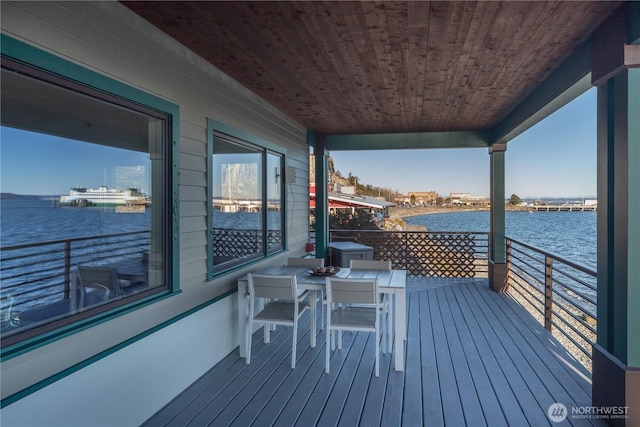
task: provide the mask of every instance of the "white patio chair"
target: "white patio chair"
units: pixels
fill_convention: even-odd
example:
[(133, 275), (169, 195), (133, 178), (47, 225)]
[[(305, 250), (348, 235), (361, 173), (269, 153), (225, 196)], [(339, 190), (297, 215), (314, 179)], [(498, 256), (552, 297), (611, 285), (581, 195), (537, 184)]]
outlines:
[(121, 283), (117, 276), (117, 269), (110, 267), (84, 266), (78, 266), (78, 275), (80, 295), (80, 299), (78, 307), (82, 310), (87, 306), (105, 302), (110, 299), (121, 297)]
[[(249, 315), (252, 320), (247, 326), (247, 350), (246, 363), (250, 364), (251, 350), (252, 323), (263, 323), (264, 337), (264, 343), (270, 342), (270, 326), (279, 324), (293, 327), (291, 369), (295, 368), (297, 340), (298, 322), (301, 314), (311, 306), (303, 300), (307, 298), (307, 291), (299, 294), (295, 275), (264, 275), (249, 273), (248, 278), (248, 289), (250, 302)], [(261, 298), (265, 300), (264, 308), (259, 313), (255, 314), (255, 298)], [(311, 334), (315, 335), (315, 330), (312, 330)]]
[[(381, 326), (386, 336), (387, 340), (383, 342), (383, 353), (386, 353), (387, 349), (391, 352), (392, 346), (393, 307), (390, 300), (391, 296), (388, 294), (381, 294), (382, 302), (382, 324)], [(350, 262), (350, 269), (379, 270), (390, 271), (392, 268), (392, 264), (390, 260), (362, 260), (352, 259)]]
[(306, 267), (310, 268), (319, 267), (324, 267), (324, 258), (297, 258), (289, 257), (286, 261), (286, 267)]
[(344, 279), (327, 277), (326, 282), (327, 308), (326, 344), (326, 361), (325, 372), (329, 374), (331, 352), (334, 348), (334, 344), (331, 339), (332, 332), (338, 331), (338, 348), (342, 349), (342, 330), (375, 332), (375, 376), (379, 377), (379, 358), (380, 322), (381, 304), (379, 296), (377, 279)]
[[(318, 267), (324, 267), (325, 258), (298, 258), (288, 257), (285, 266), (290, 267), (303, 267), (312, 269)], [(321, 302), (325, 299), (322, 291), (315, 291), (319, 293), (314, 294), (317, 301)], [(321, 316), (320, 329), (324, 328), (323, 327), (324, 321), (324, 311), (321, 306)]]

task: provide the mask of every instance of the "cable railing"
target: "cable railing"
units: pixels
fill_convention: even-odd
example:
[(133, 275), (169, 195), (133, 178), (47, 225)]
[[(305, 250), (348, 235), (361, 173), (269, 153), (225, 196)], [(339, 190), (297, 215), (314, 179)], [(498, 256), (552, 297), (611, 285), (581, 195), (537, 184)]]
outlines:
[(92, 265), (97, 266), (132, 259), (140, 259), (149, 252), (150, 236), (149, 230), (142, 231), (66, 239), (3, 247), (0, 248), (0, 309), (3, 325), (22, 312), (38, 310), (45, 306), (71, 299), (72, 282), (77, 265)]
[(590, 370), (592, 354), (591, 349), (596, 339), (597, 306), (596, 295), (596, 271), (588, 267), (528, 244), (507, 237), (507, 260), (509, 293), (534, 315), (566, 348)]
[[(70, 298), (76, 266), (111, 264), (133, 259), (139, 259), (149, 252), (150, 232), (146, 231), (105, 235), (21, 245), (0, 248), (0, 307), (3, 326), (15, 315)], [(589, 369), (591, 364), (591, 346), (596, 340), (596, 272), (589, 268), (533, 246), (507, 238), (507, 253), (509, 293), (534, 315), (550, 331)], [(488, 276), (489, 232), (448, 232), (357, 230), (330, 230), (330, 242), (349, 241), (372, 247), (374, 259), (391, 260), (393, 267), (407, 270), (408, 275), (416, 277), (446, 277), (475, 278)]]

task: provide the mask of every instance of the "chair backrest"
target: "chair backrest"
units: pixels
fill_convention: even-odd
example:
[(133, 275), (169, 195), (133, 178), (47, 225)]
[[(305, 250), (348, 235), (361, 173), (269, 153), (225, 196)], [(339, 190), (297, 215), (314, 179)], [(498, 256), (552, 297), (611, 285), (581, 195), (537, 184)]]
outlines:
[(110, 267), (78, 266), (78, 274), (80, 281), (80, 285), (83, 287), (91, 287), (95, 289), (100, 288), (107, 288), (112, 296), (119, 296), (121, 291), (117, 275), (117, 269)]
[(377, 279), (347, 279), (331, 277), (326, 277), (326, 284), (327, 302), (342, 304), (378, 304), (379, 300), (378, 295), (378, 284)]
[(295, 275), (269, 275), (249, 273), (248, 278), (249, 295), (253, 298), (261, 298), (282, 299), (295, 300), (297, 297), (297, 281)]
[(381, 270), (392, 270), (392, 265), (390, 260), (363, 260), (351, 259), (350, 262), (350, 268), (353, 269)]
[(287, 258), (286, 265), (288, 267), (324, 267), (324, 258)]

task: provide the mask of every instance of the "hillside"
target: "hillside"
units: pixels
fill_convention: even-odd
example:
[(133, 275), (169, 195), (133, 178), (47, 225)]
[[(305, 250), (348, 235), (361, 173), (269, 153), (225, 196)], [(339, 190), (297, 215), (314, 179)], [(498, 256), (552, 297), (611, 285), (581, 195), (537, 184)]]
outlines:
[(42, 197), (43, 196), (31, 195), (22, 195), (11, 193), (0, 193), (0, 199), (5, 200), (26, 200), (41, 199)]

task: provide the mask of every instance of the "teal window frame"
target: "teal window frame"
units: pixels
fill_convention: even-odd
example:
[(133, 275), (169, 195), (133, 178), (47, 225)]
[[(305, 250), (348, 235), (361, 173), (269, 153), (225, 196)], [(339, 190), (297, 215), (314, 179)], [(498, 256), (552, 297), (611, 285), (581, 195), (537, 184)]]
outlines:
[[(249, 265), (274, 256), (287, 250), (287, 198), (285, 173), (287, 161), (287, 149), (270, 141), (212, 118), (207, 118), (207, 168), (208, 172), (207, 193), (207, 257), (208, 281)], [(214, 272), (212, 224), (213, 226), (213, 188), (211, 182), (211, 175), (213, 171), (213, 146), (215, 137), (224, 138), (253, 146), (262, 150), (264, 163), (266, 165), (266, 157), (269, 152), (282, 156), (282, 211), (281, 225), (282, 231), (282, 247), (275, 250), (268, 250), (265, 236), (262, 254), (252, 257), (245, 262), (235, 263)], [(266, 195), (266, 168), (263, 166), (262, 176), (263, 212), (265, 216), (267, 211), (265, 193)], [(266, 237), (267, 222), (265, 217), (262, 224), (263, 232)]]
[(2, 349), (1, 362), (7, 360), (58, 340), (76, 332), (90, 328), (140, 308), (157, 302), (180, 292), (179, 285), (179, 188), (178, 184), (179, 162), (180, 109), (178, 105), (155, 96), (56, 56), (1, 33), (0, 50), (2, 57), (24, 64), (105, 94), (105, 96), (115, 96), (166, 115), (168, 122), (169, 132), (167, 136), (167, 153), (169, 157), (166, 164), (165, 180), (166, 189), (170, 194), (166, 202), (168, 210), (164, 230), (168, 253), (166, 257), (167, 262), (166, 270), (167, 288), (162, 291), (113, 308), (79, 320), (73, 320), (59, 327), (8, 346)]

